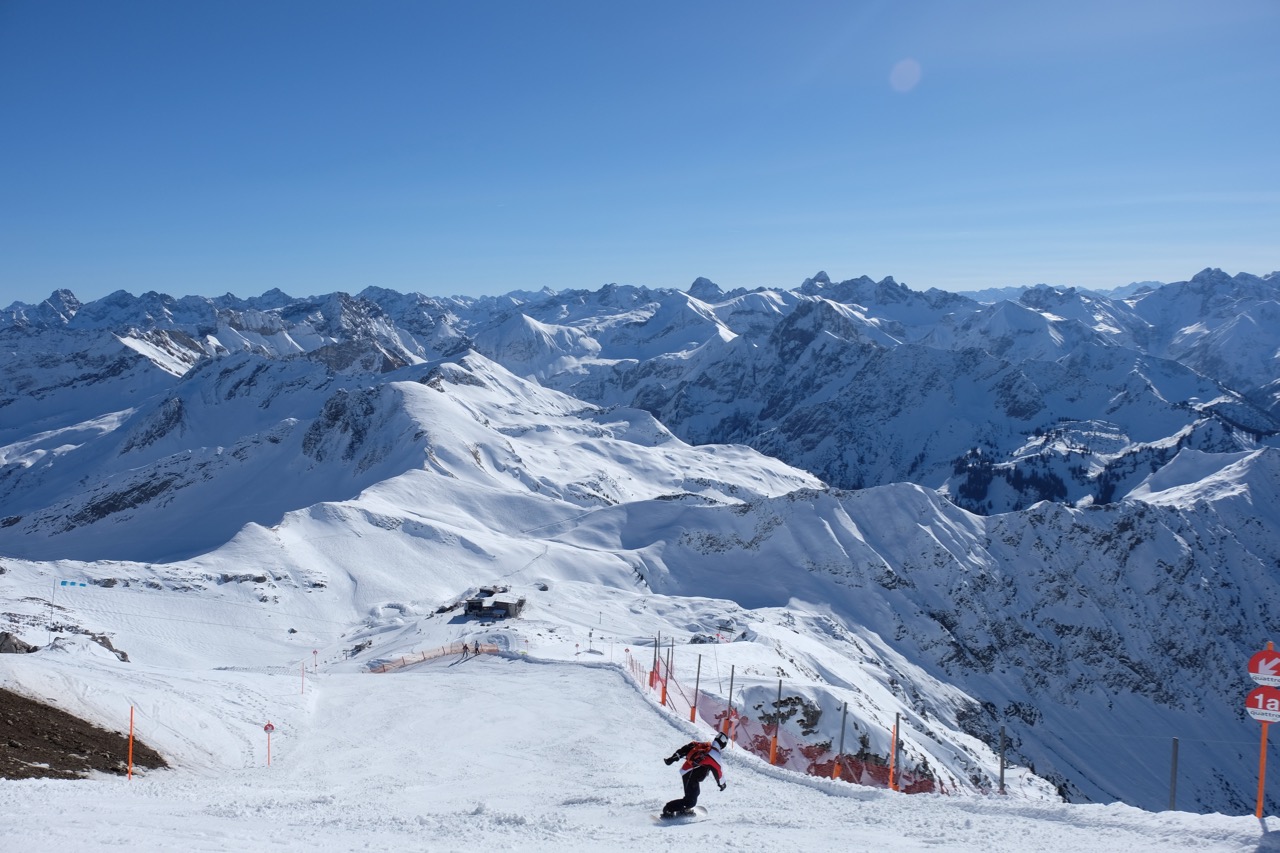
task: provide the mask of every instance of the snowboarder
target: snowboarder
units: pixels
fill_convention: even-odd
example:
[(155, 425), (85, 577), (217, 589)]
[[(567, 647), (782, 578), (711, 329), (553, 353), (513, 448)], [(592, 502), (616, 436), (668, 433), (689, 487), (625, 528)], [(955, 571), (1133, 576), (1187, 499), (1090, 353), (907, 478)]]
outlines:
[(684, 797), (669, 802), (663, 807), (662, 818), (671, 817), (692, 812), (700, 794), (700, 784), (709, 774), (713, 774), (720, 791), (725, 790), (721, 765), (721, 752), (728, 743), (728, 735), (720, 731), (711, 742), (689, 742), (663, 761), (669, 766), (682, 758), (686, 759), (680, 769), (684, 790)]

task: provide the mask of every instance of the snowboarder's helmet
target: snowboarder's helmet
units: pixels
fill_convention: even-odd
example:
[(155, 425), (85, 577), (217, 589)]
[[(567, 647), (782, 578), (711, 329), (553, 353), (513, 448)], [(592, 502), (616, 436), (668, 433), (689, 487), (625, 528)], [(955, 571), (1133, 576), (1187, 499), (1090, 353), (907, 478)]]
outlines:
[(719, 732), (714, 739), (714, 746), (718, 749), (722, 750), (727, 746), (729, 738), (725, 732)]

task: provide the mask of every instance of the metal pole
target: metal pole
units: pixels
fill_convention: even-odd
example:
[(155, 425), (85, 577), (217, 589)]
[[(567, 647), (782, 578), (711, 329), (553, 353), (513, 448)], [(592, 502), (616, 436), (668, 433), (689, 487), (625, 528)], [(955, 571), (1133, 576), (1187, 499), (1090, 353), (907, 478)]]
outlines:
[(690, 722), (696, 722), (696, 711), (699, 693), (701, 660), (702, 655), (698, 654), (697, 667), (695, 679), (695, 689), (693, 695), (693, 699), (690, 711)]
[(660, 643), (660, 634), (655, 637), (653, 660), (649, 677), (649, 686), (651, 690), (656, 683), (658, 664), (658, 651)]
[(1177, 779), (1178, 757), (1179, 739), (1175, 736), (1172, 740), (1172, 751), (1169, 804), (1169, 810), (1176, 810), (1176, 793)]
[(1000, 727), (999, 780), (998, 791), (1001, 795), (1006, 793), (1005, 784), (1005, 775), (1006, 761), (1005, 757), (1006, 743), (1005, 726)]
[(890, 766), (889, 784), (890, 790), (898, 791), (897, 776), (897, 765), (899, 732), (900, 718), (900, 712), (895, 712), (895, 721), (893, 729), (891, 743)]
[(671, 674), (671, 668), (674, 642), (672, 639), (666, 662), (666, 667), (665, 671), (662, 675), (662, 705), (667, 705), (668, 701), (668, 684)]
[[(724, 734), (732, 735), (730, 732), (730, 722), (733, 718), (733, 665), (728, 668), (728, 714), (724, 719)], [(1263, 724), (1263, 731), (1266, 731), (1266, 724)]]
[(842, 711), (842, 718), (839, 747), (833, 767), (832, 779), (839, 779), (840, 767), (840, 759), (844, 753), (844, 748), (847, 713), (847, 702), (845, 702)]

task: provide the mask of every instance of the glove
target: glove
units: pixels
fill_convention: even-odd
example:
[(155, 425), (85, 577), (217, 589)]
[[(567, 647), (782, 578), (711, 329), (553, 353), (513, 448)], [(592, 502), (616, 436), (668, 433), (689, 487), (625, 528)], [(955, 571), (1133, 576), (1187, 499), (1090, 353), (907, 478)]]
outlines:
[(722, 782), (718, 782), (719, 790), (723, 791), (727, 788), (726, 783)]
[(672, 756), (664, 759), (664, 763), (669, 766), (677, 760), (677, 756)]

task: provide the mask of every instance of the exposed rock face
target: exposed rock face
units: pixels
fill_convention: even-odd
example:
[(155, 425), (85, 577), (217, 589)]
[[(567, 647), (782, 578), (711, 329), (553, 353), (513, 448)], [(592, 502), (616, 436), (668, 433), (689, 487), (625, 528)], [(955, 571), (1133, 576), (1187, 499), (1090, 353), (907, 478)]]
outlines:
[(30, 645), (8, 632), (0, 632), (0, 654), (20, 653), (29, 653), (37, 650), (37, 647)]

